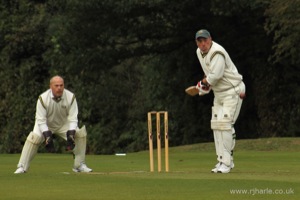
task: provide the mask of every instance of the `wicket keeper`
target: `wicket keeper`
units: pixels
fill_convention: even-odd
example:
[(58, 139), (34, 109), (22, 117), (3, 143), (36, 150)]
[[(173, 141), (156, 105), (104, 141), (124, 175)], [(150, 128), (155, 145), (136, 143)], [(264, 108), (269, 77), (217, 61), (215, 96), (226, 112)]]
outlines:
[(68, 90), (64, 88), (64, 81), (62, 77), (58, 76), (53, 76), (50, 81), (50, 88), (38, 97), (36, 107), (35, 124), (32, 132), (28, 136), (24, 145), (18, 165), (15, 174), (21, 174), (28, 171), (30, 163), (36, 154), (40, 145), (44, 142), (48, 151), (50, 152), (54, 152), (53, 134), (56, 134), (67, 141), (66, 148), (68, 150), (73, 151), (74, 157), (74, 161), (73, 172), (91, 172), (92, 170), (85, 165), (86, 142), (86, 137), (87, 133), (84, 125), (80, 130), (78, 127), (78, 117), (77, 119), (78, 111), (77, 102), (74, 94)]

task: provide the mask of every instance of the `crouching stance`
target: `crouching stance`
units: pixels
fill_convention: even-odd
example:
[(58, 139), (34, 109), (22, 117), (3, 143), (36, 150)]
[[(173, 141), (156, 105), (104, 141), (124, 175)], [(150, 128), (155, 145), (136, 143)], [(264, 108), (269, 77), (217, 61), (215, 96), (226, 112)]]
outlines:
[(64, 87), (64, 80), (59, 76), (54, 76), (50, 81), (50, 89), (49, 89), (39, 96), (36, 106), (36, 112), (34, 129), (28, 136), (24, 145), (19, 162), (17, 166), (17, 170), (13, 173), (18, 174), (27, 172), (30, 166), (30, 163), (36, 154), (40, 145), (45, 142), (46, 148), (49, 152), (54, 152), (53, 137), (53, 133), (61, 137), (67, 141), (66, 146), (66, 150), (73, 151), (74, 157), (74, 161), (73, 172), (91, 172), (92, 170), (85, 165), (86, 142), (86, 137), (87, 133), (85, 127), (78, 129), (78, 117), (77, 119), (78, 111), (77, 102), (74, 94), (66, 89)]

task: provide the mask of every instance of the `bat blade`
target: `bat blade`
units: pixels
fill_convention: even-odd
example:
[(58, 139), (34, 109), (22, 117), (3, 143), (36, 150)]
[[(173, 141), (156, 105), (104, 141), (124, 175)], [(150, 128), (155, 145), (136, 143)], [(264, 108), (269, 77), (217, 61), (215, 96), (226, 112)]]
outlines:
[(195, 87), (197, 86), (191, 86), (187, 88), (186, 87), (185, 91), (188, 95), (193, 96), (198, 95), (199, 94), (199, 90)]

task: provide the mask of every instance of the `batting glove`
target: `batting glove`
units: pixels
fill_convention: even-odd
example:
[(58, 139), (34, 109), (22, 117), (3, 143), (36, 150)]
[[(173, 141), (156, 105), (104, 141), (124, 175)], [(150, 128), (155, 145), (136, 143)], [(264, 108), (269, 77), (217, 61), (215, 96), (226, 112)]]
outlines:
[(199, 95), (204, 95), (209, 93), (211, 89), (211, 87), (209, 85), (205, 84), (201, 81), (199, 81), (196, 86), (196, 87), (199, 91)]

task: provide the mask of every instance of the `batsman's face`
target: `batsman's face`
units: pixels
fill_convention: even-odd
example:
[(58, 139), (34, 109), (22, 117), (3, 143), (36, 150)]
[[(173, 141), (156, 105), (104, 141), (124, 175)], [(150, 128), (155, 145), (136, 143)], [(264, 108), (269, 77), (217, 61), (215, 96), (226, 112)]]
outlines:
[(201, 51), (201, 52), (205, 53), (209, 53), (208, 52), (212, 44), (212, 40), (211, 37), (207, 38), (203, 38), (201, 37), (196, 39), (196, 43), (198, 47)]
[(50, 89), (51, 89), (54, 96), (55, 97), (61, 97), (63, 93), (64, 87), (64, 82), (62, 78), (56, 77), (58, 78), (54, 78), (51, 82), (50, 85)]

